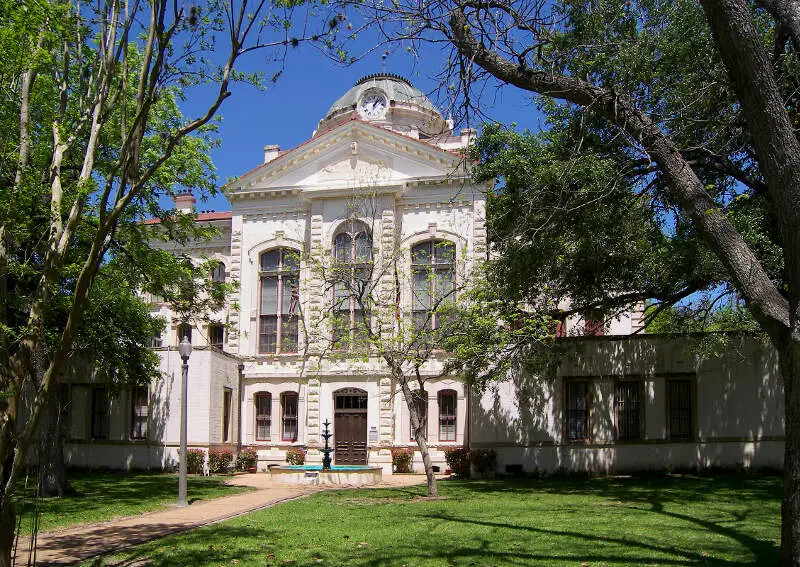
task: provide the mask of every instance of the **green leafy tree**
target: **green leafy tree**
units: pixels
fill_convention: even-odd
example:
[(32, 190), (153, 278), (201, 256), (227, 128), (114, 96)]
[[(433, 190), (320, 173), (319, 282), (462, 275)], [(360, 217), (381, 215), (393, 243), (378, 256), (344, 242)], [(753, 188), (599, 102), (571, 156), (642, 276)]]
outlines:
[[(782, 564), (800, 565), (800, 239), (800, 143), (797, 138), (797, 52), (800, 47), (797, 2), (785, 0), (709, 0), (690, 2), (577, 0), (487, 3), (447, 0), (433, 3), (366, 3), (371, 21), (378, 22), (391, 40), (444, 42), (451, 47), (441, 86), (460, 97), (464, 109), (480, 107), (482, 93), (493, 92), (492, 86), (518, 89), (545, 97), (542, 106), (552, 132), (523, 142), (512, 134), (490, 133), (490, 137), (506, 137), (495, 148), (485, 145), (482, 157), (499, 174), (500, 189), (494, 219), (494, 242), (506, 252), (536, 248), (541, 233), (565, 231), (564, 246), (553, 236), (543, 239), (557, 247), (552, 262), (530, 254), (540, 265), (586, 267), (568, 295), (581, 307), (618, 300), (623, 294), (656, 291), (652, 297), (669, 305), (699, 290), (734, 289), (778, 352), (785, 393), (786, 422), (785, 483), (782, 536)], [(538, 295), (540, 278), (519, 261), (504, 263), (516, 291), (523, 295)], [(566, 223), (571, 213), (580, 220), (582, 207), (593, 211), (594, 221), (582, 228)], [(542, 155), (554, 157), (562, 174), (546, 178)], [(502, 229), (526, 218), (531, 206), (533, 221), (505, 233), (520, 242), (506, 242)], [(619, 236), (609, 230), (610, 210), (621, 214)], [(536, 206), (538, 197), (549, 199), (554, 222)], [(503, 167), (500, 156), (510, 157), (523, 143), (531, 146)], [(597, 253), (595, 263), (577, 258), (582, 247)], [(600, 190), (593, 201), (582, 188), (586, 181)], [(606, 246), (601, 250), (579, 234), (581, 230)], [(622, 286), (614, 270), (633, 278)], [(559, 281), (573, 277), (550, 271)], [(535, 161), (527, 173), (523, 161)]]
[[(142, 333), (153, 323), (144, 318), (123, 329), (133, 341), (119, 345), (88, 323), (114, 300), (138, 314), (140, 309), (129, 294), (138, 291), (162, 293), (186, 307), (197, 294), (196, 266), (148, 248), (147, 241), (158, 234), (140, 221), (147, 216), (162, 217), (159, 233), (180, 239), (196, 237), (191, 217), (162, 210), (159, 200), (184, 187), (212, 191), (215, 179), (207, 153), (213, 146), (213, 119), (236, 82), (261, 86), (263, 76), (236, 70), (241, 56), (265, 48), (280, 71), (286, 49), (305, 41), (324, 40), (336, 28), (321, 21), (319, 33), (292, 38), (292, 3), (214, 1), (198, 5), (161, 1), (80, 3), (0, 0), (0, 47), (2, 94), (0, 101), (0, 341), (0, 387), (5, 398), (0, 418), (0, 566), (10, 565), (15, 522), (14, 505), (19, 478), (56, 385), (89, 341), (98, 341), (104, 350), (93, 361), (137, 380), (150, 372), (152, 360), (140, 353)], [(198, 114), (186, 117), (177, 110), (181, 101), (190, 95)], [(150, 278), (118, 277), (116, 271), (130, 275), (143, 265)], [(104, 277), (128, 288), (124, 292), (103, 285)], [(123, 331), (107, 320), (105, 331)], [(27, 412), (19, 412), (24, 399)], [(113, 257), (120, 265), (107, 264)]]

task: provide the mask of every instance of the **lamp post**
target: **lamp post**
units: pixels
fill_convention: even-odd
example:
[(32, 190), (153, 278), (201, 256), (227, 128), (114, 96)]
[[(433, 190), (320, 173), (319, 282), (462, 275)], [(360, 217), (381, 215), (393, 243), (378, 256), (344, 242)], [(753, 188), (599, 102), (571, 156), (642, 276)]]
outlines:
[(184, 336), (178, 346), (178, 351), (182, 361), (181, 400), (179, 464), (179, 478), (178, 507), (183, 507), (187, 506), (187, 413), (188, 363), (189, 357), (192, 351), (192, 346), (187, 336)]

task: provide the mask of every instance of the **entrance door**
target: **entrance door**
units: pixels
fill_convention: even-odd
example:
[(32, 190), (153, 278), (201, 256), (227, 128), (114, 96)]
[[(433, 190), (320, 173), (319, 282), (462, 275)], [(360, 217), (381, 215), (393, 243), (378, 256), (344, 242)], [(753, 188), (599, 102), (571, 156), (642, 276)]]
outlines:
[(335, 392), (334, 435), (334, 462), (338, 465), (363, 465), (367, 463), (367, 394), (363, 390), (353, 389), (347, 389)]

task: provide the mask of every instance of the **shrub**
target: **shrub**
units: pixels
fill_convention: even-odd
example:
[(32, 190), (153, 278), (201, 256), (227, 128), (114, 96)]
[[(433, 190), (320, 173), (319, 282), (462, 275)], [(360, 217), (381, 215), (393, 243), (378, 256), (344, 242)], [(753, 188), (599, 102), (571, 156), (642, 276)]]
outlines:
[(412, 472), (413, 450), (404, 448), (392, 448), (391, 450), (393, 469), (394, 467), (394, 472), (401, 473), (408, 473)]
[(296, 447), (292, 447), (287, 450), (286, 456), (286, 460), (288, 464), (295, 465), (303, 465), (305, 462), (305, 453), (302, 448)]
[(243, 448), (238, 454), (236, 460), (236, 470), (245, 471), (257, 467), (257, 453), (255, 449), (249, 448)]
[(187, 452), (187, 472), (190, 474), (203, 474), (203, 466), (205, 459), (205, 452), (200, 449), (189, 449)]
[(233, 461), (233, 453), (229, 450), (209, 450), (208, 460), (209, 470), (212, 473), (223, 473), (228, 471)]
[(476, 449), (471, 451), (470, 452), (469, 459), (479, 475), (483, 476), (488, 473), (492, 474), (495, 472), (496, 462), (496, 452), (491, 449)]
[(458, 478), (469, 478), (470, 474), (470, 452), (467, 448), (459, 447), (445, 450), (445, 458), (450, 468), (453, 475)]

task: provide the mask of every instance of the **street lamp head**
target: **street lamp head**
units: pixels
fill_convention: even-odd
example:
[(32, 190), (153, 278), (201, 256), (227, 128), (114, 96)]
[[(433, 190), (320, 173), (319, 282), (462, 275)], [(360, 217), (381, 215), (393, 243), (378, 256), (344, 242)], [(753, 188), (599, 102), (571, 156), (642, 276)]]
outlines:
[(192, 352), (192, 346), (189, 341), (187, 336), (184, 336), (178, 346), (178, 351), (180, 356), (184, 362), (187, 362), (189, 357)]

